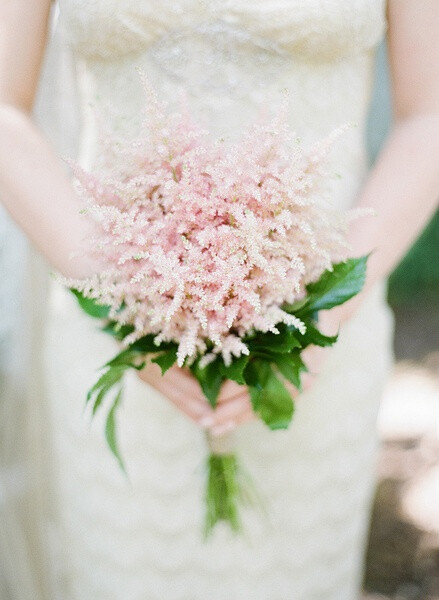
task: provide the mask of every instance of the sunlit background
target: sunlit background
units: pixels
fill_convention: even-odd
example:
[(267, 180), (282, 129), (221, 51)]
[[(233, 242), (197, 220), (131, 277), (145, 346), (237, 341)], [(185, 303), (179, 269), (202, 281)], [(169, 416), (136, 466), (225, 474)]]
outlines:
[[(392, 276), (389, 283), (389, 300), (394, 310), (396, 322), (395, 353), (397, 360), (393, 375), (387, 387), (380, 414), (379, 423), (382, 447), (378, 468), (379, 475), (367, 556), (364, 600), (439, 600), (439, 213), (437, 213), (422, 235)], [(390, 124), (391, 118), (386, 52), (383, 45), (378, 54), (375, 91), (371, 110), (369, 132), (369, 146), (371, 162), (375, 159)]]

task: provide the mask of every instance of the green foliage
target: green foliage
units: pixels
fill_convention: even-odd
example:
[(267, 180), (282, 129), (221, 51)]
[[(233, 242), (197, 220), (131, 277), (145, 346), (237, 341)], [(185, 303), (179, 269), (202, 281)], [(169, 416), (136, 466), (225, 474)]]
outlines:
[(142, 357), (142, 353), (130, 347), (118, 354), (112, 359), (106, 363), (105, 367), (121, 367), (125, 369), (130, 367), (139, 370), (143, 369), (145, 365), (145, 361), (141, 360), (139, 362), (139, 357)]
[(270, 429), (286, 429), (291, 421), (294, 410), (294, 404), (291, 395), (276, 375), (268, 361), (261, 359), (255, 359), (248, 364), (245, 373), (246, 381), (249, 387), (251, 400), (254, 411)]
[(302, 373), (307, 371), (306, 366), (298, 352), (292, 352), (287, 354), (283, 354), (273, 355), (273, 363), (277, 369), (286, 380), (293, 384), (295, 388), (301, 391), (302, 389), (301, 377)]
[(103, 373), (89, 391), (87, 395), (87, 404), (91, 404), (93, 416), (100, 409), (106, 397), (118, 386), (118, 390), (107, 415), (105, 430), (106, 439), (109, 447), (124, 472), (125, 468), (117, 445), (116, 426), (116, 414), (122, 398), (122, 390), (123, 376), (127, 370), (133, 368), (139, 370), (143, 368), (145, 364), (142, 354), (129, 348), (118, 354), (104, 365), (103, 369), (105, 369)]
[(109, 368), (100, 376), (98, 380), (87, 393), (87, 403), (92, 402), (93, 406), (93, 412), (96, 412), (94, 405), (99, 394), (103, 391), (106, 393), (115, 385), (120, 381), (123, 375), (125, 369), (122, 365), (114, 368)]
[(117, 409), (121, 400), (122, 394), (122, 389), (120, 389), (117, 394), (109, 411), (107, 417), (106, 421), (105, 432), (107, 443), (111, 451), (117, 460), (122, 470), (126, 473), (125, 467), (122, 459), (120, 453), (118, 446), (116, 432), (116, 426), (115, 417)]
[(170, 349), (170, 347), (166, 342), (159, 346), (155, 344), (154, 340), (155, 336), (152, 334), (148, 334), (137, 340), (129, 346), (130, 348), (142, 353), (146, 354), (154, 352), (158, 352), (160, 349), (165, 350)]
[(318, 281), (307, 286), (307, 296), (308, 300), (304, 306), (298, 310), (297, 316), (329, 309), (344, 303), (360, 292), (364, 285), (366, 274), (367, 255), (359, 258), (353, 258), (335, 265), (332, 271), (326, 270)]
[(163, 376), (167, 370), (173, 366), (177, 360), (177, 345), (175, 347), (159, 354), (152, 359), (152, 361), (160, 366), (162, 374)]
[(204, 394), (213, 408), (216, 407), (217, 400), (224, 377), (220, 370), (220, 364), (221, 360), (219, 357), (204, 367), (200, 367), (200, 360), (198, 359), (189, 367), (192, 373), (198, 381)]
[(433, 307), (439, 306), (439, 210), (435, 215), (426, 228), (416, 243), (410, 250), (391, 276), (389, 282), (389, 301), (393, 306), (412, 305), (424, 307), (429, 305)]
[(222, 455), (211, 453), (208, 458), (207, 469), (206, 502), (205, 538), (209, 538), (216, 524), (220, 521), (226, 521), (234, 532), (238, 532), (241, 527), (239, 515), (240, 490), (238, 465), (236, 456), (232, 454)]
[(322, 347), (328, 347), (333, 345), (338, 339), (338, 335), (332, 336), (327, 336), (318, 330), (310, 319), (303, 319), (306, 326), (306, 330), (305, 333), (298, 333), (298, 337), (300, 341), (301, 348), (303, 349), (310, 345), (314, 345)]
[(122, 380), (125, 370), (133, 366), (130, 362), (124, 363), (120, 361), (112, 367), (107, 364), (107, 369), (89, 391), (87, 395), (87, 403), (92, 403), (92, 412), (94, 416), (101, 406), (106, 396), (119, 384), (119, 388), (107, 415), (105, 430), (106, 440), (111, 451), (117, 460), (122, 470), (125, 472), (125, 468), (117, 444), (115, 418), (116, 412), (122, 397)]
[(224, 379), (228, 379), (236, 382), (239, 384), (245, 384), (244, 371), (249, 361), (249, 355), (241, 355), (240, 357), (232, 361), (232, 363), (228, 366), (225, 365), (223, 361), (220, 361), (219, 368), (222, 375)]
[(71, 288), (71, 292), (73, 293), (77, 300), (81, 308), (85, 313), (94, 318), (103, 319), (107, 318), (109, 313), (110, 307), (105, 305), (100, 304), (95, 300), (86, 297), (79, 291)]
[(206, 513), (204, 533), (206, 538), (210, 537), (217, 523), (221, 521), (227, 522), (234, 533), (239, 533), (241, 529), (241, 521), (239, 510), (241, 506), (250, 506), (254, 509), (258, 509), (262, 515), (265, 511), (264, 503), (253, 481), (246, 472), (234, 454), (218, 454), (212, 451), (207, 458), (207, 474), (205, 502), (206, 506)]
[(299, 332), (293, 327), (289, 327), (283, 324), (279, 324), (277, 327), (280, 333), (276, 334), (271, 332), (263, 333), (258, 333), (248, 340), (244, 340), (248, 347), (252, 355), (271, 353), (286, 353), (301, 346), (301, 344), (298, 338)]
[(115, 321), (110, 321), (104, 325), (106, 326), (101, 327), (103, 332), (108, 334), (115, 338), (116, 340), (121, 341), (130, 334), (134, 331), (134, 327), (131, 325), (121, 325)]

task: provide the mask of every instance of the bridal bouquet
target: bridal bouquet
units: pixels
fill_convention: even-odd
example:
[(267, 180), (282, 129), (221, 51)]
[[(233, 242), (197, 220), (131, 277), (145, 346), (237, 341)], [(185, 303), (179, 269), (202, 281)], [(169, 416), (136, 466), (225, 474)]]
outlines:
[[(180, 112), (169, 113), (146, 84), (145, 120), (136, 137), (128, 142), (111, 134), (101, 140), (102, 154), (93, 175), (73, 164), (77, 185), (85, 204), (84, 210), (96, 223), (96, 238), (89, 241), (87, 252), (98, 258), (105, 268), (88, 280), (64, 280), (76, 295), (81, 306), (89, 315), (103, 320), (103, 330), (120, 341), (121, 351), (102, 367), (102, 374), (86, 396), (93, 412), (107, 408), (106, 437), (111, 450), (124, 467), (117, 443), (115, 416), (121, 400), (123, 376), (128, 369), (142, 369), (148, 359), (160, 366), (163, 374), (174, 364), (189, 369), (198, 381), (208, 402), (215, 407), (222, 384), (228, 379), (247, 387), (255, 414), (272, 430), (288, 428), (295, 406), (285, 380), (301, 390), (301, 374), (307, 369), (300, 355), (308, 345), (332, 346), (337, 338), (323, 335), (318, 328), (318, 313), (345, 302), (360, 291), (365, 280), (366, 257), (348, 259), (346, 236), (350, 216), (335, 209), (326, 201), (328, 154), (338, 131), (306, 151), (288, 126), (284, 109), (269, 120), (257, 121), (238, 142), (214, 141), (193, 122), (184, 105)], [(210, 533), (217, 522), (225, 519), (235, 531), (240, 528), (239, 504), (250, 497), (233, 447), (221, 453), (210, 443), (206, 487), (206, 533)]]

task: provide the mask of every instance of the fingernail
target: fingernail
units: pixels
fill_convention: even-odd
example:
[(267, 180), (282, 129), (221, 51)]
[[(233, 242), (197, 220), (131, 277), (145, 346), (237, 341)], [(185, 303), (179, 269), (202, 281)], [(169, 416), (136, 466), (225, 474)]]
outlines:
[(202, 427), (207, 428), (212, 426), (214, 422), (214, 417), (211, 415), (205, 415), (199, 419), (198, 424)]
[(210, 432), (213, 436), (219, 436), (224, 434), (230, 431), (235, 428), (236, 424), (234, 421), (229, 421), (225, 423), (214, 427), (213, 427)]

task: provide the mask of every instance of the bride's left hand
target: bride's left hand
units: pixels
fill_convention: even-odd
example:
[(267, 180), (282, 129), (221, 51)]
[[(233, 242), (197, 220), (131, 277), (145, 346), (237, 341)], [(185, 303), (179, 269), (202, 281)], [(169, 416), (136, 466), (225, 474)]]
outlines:
[(212, 435), (218, 436), (223, 434), (246, 422), (256, 419), (256, 415), (253, 411), (249, 394), (245, 387), (229, 380), (224, 383), (219, 394), (216, 408), (213, 412), (200, 420), (200, 426), (207, 428)]
[[(258, 418), (253, 411), (249, 395), (245, 387), (228, 380), (222, 387), (218, 400), (218, 405), (214, 412), (202, 419), (199, 423), (214, 435), (218, 436), (231, 431), (239, 425)], [(316, 378), (321, 371), (330, 349), (314, 346), (310, 346), (301, 354), (309, 371), (302, 375), (303, 391), (310, 390)], [(322, 312), (319, 319), (319, 328), (325, 335), (335, 335), (344, 322), (351, 316), (343, 307), (329, 311)], [(293, 385), (285, 382), (294, 399), (298, 396), (299, 392)]]

